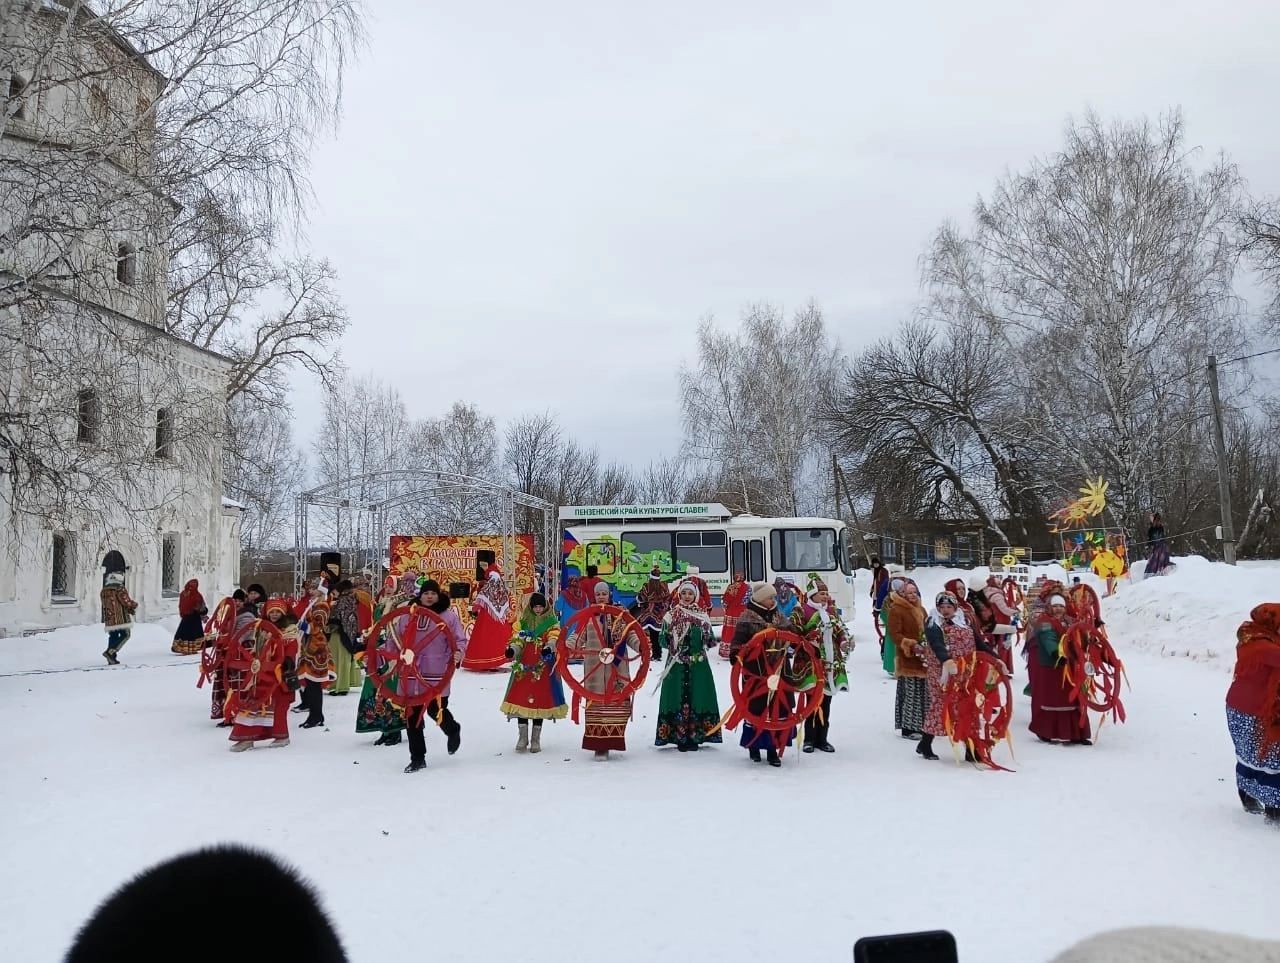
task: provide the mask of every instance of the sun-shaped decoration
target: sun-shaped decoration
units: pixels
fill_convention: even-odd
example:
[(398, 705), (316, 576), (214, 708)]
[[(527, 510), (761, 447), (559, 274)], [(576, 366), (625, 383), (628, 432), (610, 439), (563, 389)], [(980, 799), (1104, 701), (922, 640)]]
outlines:
[(1083, 497), (1078, 502), (1089, 518), (1102, 514), (1106, 506), (1106, 496), (1110, 485), (1100, 476), (1096, 481), (1086, 481), (1086, 485), (1078, 490)]

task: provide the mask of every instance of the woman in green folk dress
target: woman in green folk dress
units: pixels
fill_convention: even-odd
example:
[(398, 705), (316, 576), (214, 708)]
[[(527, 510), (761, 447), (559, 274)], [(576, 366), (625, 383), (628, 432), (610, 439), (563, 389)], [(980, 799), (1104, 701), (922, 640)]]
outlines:
[(698, 587), (686, 579), (677, 586), (672, 607), (664, 618), (660, 647), (667, 655), (662, 677), (655, 746), (675, 745), (680, 752), (697, 751), (703, 743), (722, 743), (722, 738), (717, 728), (720, 716), (713, 675), (707, 657), (707, 646), (714, 643), (714, 634), (708, 614), (699, 606)]
[[(380, 735), (373, 745), (380, 746), (395, 746), (402, 742), (405, 725), (404, 712), (379, 692), (371, 676), (365, 673), (356, 719), (356, 733), (363, 734), (376, 732)], [(389, 578), (374, 607), (373, 618), (375, 623), (388, 611), (412, 601), (413, 595), (407, 595)], [(357, 661), (363, 666), (364, 653), (357, 656)]]

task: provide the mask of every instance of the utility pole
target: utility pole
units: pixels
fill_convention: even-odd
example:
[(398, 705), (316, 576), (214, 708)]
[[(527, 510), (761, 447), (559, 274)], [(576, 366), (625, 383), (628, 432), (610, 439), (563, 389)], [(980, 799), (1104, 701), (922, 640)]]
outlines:
[(835, 518), (839, 518), (840, 512), (840, 501), (842, 490), (847, 503), (850, 516), (854, 523), (854, 532), (866, 561), (869, 567), (873, 555), (868, 546), (863, 534), (855, 505), (836, 454), (832, 451), (831, 455), (836, 508)]
[(1222, 411), (1219, 389), (1217, 360), (1215, 354), (1208, 357), (1208, 376), (1212, 408), (1213, 435), (1216, 452), (1221, 518), (1221, 532), (1224, 560), (1229, 565), (1236, 565), (1236, 547), (1232, 515), (1228, 466), (1225, 444)]

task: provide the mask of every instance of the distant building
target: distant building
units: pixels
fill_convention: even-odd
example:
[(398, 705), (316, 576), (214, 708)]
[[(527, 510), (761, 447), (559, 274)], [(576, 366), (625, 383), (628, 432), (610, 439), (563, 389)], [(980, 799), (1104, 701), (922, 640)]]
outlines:
[[(152, 106), (166, 81), (119, 38), (82, 11), (55, 47), (50, 39), (68, 25), (69, 6), (47, 0), (25, 5), (0, 42), (17, 55), (7, 76), (0, 71), (0, 124), (0, 236), (19, 239), (0, 253), (0, 418), (0, 497), (0, 637), (98, 620), (104, 558), (112, 551), (124, 555), (127, 587), (139, 604), (139, 621), (174, 615), (185, 580), (197, 577), (210, 604), (238, 581), (240, 507), (222, 499), (222, 456), (229, 361), (164, 331), (167, 284), (166, 220), (178, 214), (172, 202), (155, 189), (152, 175), (155, 128)], [(63, 221), (52, 229), (38, 223), (42, 190), (58, 204)], [(40, 438), (48, 451), (48, 472), (72, 483), (40, 486)]]

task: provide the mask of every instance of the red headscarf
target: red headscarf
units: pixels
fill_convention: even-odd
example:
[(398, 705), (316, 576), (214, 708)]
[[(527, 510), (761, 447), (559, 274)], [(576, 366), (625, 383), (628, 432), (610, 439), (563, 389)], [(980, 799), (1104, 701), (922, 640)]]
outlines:
[(186, 584), (180, 594), (178, 608), (180, 616), (184, 618), (197, 613), (206, 607), (203, 597), (199, 590), (197, 579), (191, 579)]
[(580, 576), (574, 575), (568, 577), (566, 586), (561, 593), (567, 605), (576, 610), (584, 608), (591, 604), (593, 600), (589, 598), (585, 590), (582, 586), (582, 580)]
[(1260, 756), (1265, 757), (1273, 746), (1280, 744), (1280, 603), (1265, 603), (1254, 608), (1250, 614), (1250, 620), (1243, 623), (1237, 631), (1237, 657), (1234, 678), (1237, 683), (1252, 682), (1261, 694), (1261, 704), (1258, 713), (1261, 747)]

